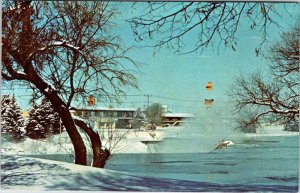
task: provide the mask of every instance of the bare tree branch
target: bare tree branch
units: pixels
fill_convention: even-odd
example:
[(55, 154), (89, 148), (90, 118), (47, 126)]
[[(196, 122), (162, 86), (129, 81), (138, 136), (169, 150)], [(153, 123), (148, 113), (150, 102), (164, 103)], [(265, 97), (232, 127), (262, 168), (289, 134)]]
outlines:
[[(131, 25), (137, 41), (142, 41), (145, 39), (152, 39), (154, 35), (157, 35), (159, 40), (156, 41), (153, 46), (158, 49), (164, 46), (174, 49), (176, 53), (188, 53), (200, 50), (201, 51), (209, 45), (218, 42), (234, 50), (236, 49), (237, 41), (236, 34), (242, 18), (250, 18), (250, 29), (253, 30), (258, 28), (262, 33), (262, 42), (257, 46), (256, 51), (258, 54), (264, 42), (267, 40), (267, 29), (271, 23), (272, 24), (279, 25), (271, 19), (271, 14), (278, 14), (272, 3), (242, 2), (171, 2), (165, 3), (157, 2), (153, 2), (147, 4), (144, 8), (143, 12), (136, 16), (127, 20)], [(185, 50), (185, 44), (193, 31), (196, 35), (191, 36), (193, 37), (195, 43), (190, 50)], [(141, 6), (145, 4), (139, 3), (135, 3), (134, 6)]]
[(232, 96), (236, 108), (239, 112), (242, 110), (251, 110), (256, 109), (257, 112), (249, 116), (248, 115), (248, 120), (244, 120), (238, 121), (245, 127), (252, 126), (261, 120), (264, 120), (268, 115), (276, 117), (278, 122), (279, 121), (286, 124), (292, 121), (298, 120), (299, 116), (299, 48), (299, 44), (294, 42), (299, 41), (299, 26), (297, 26), (287, 33), (283, 33), (282, 39), (271, 47), (269, 56), (267, 57), (270, 62), (269, 68), (270, 70), (268, 79), (268, 75), (264, 75), (261, 73), (252, 74), (246, 78), (242, 75), (237, 79), (232, 88)]

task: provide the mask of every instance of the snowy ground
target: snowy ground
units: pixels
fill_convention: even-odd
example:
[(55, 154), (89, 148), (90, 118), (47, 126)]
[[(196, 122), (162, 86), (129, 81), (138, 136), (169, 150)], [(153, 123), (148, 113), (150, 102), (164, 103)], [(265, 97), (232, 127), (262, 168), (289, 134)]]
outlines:
[(200, 182), (162, 178), (154, 178), (146, 177), (104, 169), (93, 168), (86, 166), (82, 166), (66, 163), (33, 158), (29, 158), (16, 156), (1, 156), (1, 190), (28, 191), (42, 191), (49, 190), (53, 191), (68, 190), (77, 190), (88, 191), (92, 190), (105, 191), (109, 190), (112, 191), (172, 191), (181, 192), (185, 191), (198, 192), (211, 192), (220, 191), (224, 192), (241, 191), (254, 191), (258, 190), (263, 191), (274, 191), (278, 192), (295, 191), (294, 188), (287, 186), (260, 186), (240, 185), (242, 186), (221, 185), (212, 183)]
[[(35, 140), (27, 138), (25, 141), (18, 143), (14, 143), (2, 140), (1, 149), (1, 154), (6, 155), (15, 155), (38, 154), (73, 154), (73, 148), (66, 131), (61, 134), (55, 135), (43, 140)], [(158, 128), (157, 130), (153, 131), (135, 130), (137, 131), (121, 129), (117, 130), (116, 136), (124, 136), (120, 142), (119, 141), (114, 149), (113, 147), (113, 153), (149, 153), (149, 150), (146, 144), (140, 142), (143, 141), (159, 141), (166, 137), (175, 137), (182, 132), (183, 127), (171, 127), (167, 128)], [(111, 145), (107, 140), (106, 132), (104, 138), (102, 138), (102, 142), (104, 146), (108, 147)], [(86, 144), (88, 144), (88, 140), (83, 136)]]

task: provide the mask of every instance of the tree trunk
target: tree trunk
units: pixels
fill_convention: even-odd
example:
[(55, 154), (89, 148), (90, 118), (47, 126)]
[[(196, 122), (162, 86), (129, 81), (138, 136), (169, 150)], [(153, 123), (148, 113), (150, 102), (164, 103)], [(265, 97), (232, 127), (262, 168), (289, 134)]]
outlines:
[(89, 137), (91, 142), (93, 154), (92, 167), (104, 168), (106, 161), (110, 156), (110, 154), (109, 150), (105, 149), (102, 148), (101, 140), (99, 134), (96, 132), (88, 125), (84, 121), (74, 118), (74, 120), (75, 124), (81, 128)]
[[(82, 138), (76, 127), (74, 123), (71, 115), (68, 109), (64, 110), (60, 110), (59, 114), (65, 128), (70, 138), (74, 148), (75, 160), (75, 164), (86, 165), (87, 165), (87, 161), (86, 148)], [(58, 109), (55, 106), (54, 104), (54, 109)]]
[(59, 95), (55, 89), (56, 88), (53, 88), (41, 78), (33, 68), (31, 64), (31, 63), (26, 65), (25, 71), (28, 76), (28, 81), (35, 85), (37, 89), (39, 89), (41, 93), (43, 93), (45, 97), (49, 100), (59, 115), (66, 130), (70, 138), (74, 148), (75, 160), (75, 164), (86, 165), (87, 165), (87, 161), (86, 148), (82, 138), (80, 135), (79, 131), (78, 131), (74, 122), (71, 114), (68, 109), (66, 104)]

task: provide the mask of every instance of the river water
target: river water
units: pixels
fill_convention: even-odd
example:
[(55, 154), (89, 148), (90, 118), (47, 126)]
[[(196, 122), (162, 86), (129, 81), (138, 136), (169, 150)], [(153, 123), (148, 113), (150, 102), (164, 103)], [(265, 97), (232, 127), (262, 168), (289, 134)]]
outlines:
[(270, 137), (260, 140), (256, 138), (252, 140), (250, 139), (226, 149), (217, 150), (209, 153), (194, 153), (178, 154), (174, 153), (152, 154), (122, 154), (112, 158), (112, 159), (106, 167), (110, 169), (151, 176), (168, 177), (172, 178), (206, 182), (211, 182), (225, 184), (264, 184), (273, 185), (271, 184), (298, 186), (298, 137)]
[[(242, 140), (229, 148), (217, 150), (205, 153), (160, 153), (126, 154), (116, 154), (107, 162), (106, 169), (128, 172), (129, 173), (152, 177), (161, 177), (222, 184), (223, 185), (247, 185), (288, 186), (295, 190), (299, 189), (298, 188), (299, 177), (298, 179), (299, 135), (295, 136), (286, 136), (252, 137)], [(57, 155), (30, 155), (36, 157), (68, 162), (72, 162), (73, 158), (69, 155), (55, 154)], [(158, 149), (162, 145), (158, 143), (156, 144), (149, 144), (149, 148)], [(185, 142), (182, 138), (180, 143), (189, 143), (187, 138)], [(171, 141), (177, 139), (164, 139), (164, 141)]]

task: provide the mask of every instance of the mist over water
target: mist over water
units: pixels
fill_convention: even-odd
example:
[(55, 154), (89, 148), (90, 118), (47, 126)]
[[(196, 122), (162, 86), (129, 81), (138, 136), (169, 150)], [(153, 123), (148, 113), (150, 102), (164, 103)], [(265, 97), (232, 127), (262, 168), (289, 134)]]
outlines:
[(156, 153), (160, 152), (167, 153), (181, 153), (204, 152), (210, 152), (218, 145), (221, 140), (237, 142), (243, 140), (241, 139), (245, 137), (240, 132), (234, 131), (233, 126), (232, 117), (230, 112), (233, 112), (227, 107), (215, 106), (212, 108), (208, 108), (199, 109), (199, 112), (196, 112), (196, 116), (194, 119), (178, 128), (174, 127), (170, 128), (169, 135), (164, 137), (163, 141), (157, 144), (149, 145), (149, 151)]

